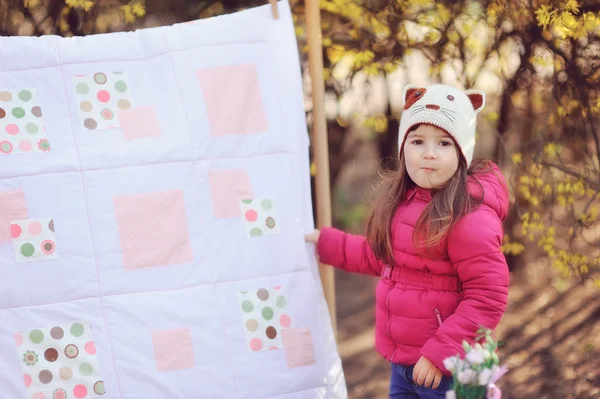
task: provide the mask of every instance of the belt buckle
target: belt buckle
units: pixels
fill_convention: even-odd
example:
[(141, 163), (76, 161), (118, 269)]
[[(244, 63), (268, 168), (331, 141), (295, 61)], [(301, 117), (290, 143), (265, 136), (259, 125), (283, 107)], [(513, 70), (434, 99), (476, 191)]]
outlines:
[(382, 277), (386, 279), (389, 279), (391, 275), (392, 269), (392, 267), (386, 264), (382, 272)]

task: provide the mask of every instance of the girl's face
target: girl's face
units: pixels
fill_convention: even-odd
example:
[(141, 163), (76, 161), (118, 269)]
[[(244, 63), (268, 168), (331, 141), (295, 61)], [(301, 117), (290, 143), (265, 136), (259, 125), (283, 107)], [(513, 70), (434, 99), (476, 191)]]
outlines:
[(453, 139), (443, 130), (431, 125), (425, 124), (420, 124), (418, 128), (410, 132), (404, 144), (404, 156), (407, 172), (414, 183), (423, 188), (429, 189), (443, 186), (447, 181), (453, 177), (457, 170), (459, 165), (459, 158), (458, 149)]

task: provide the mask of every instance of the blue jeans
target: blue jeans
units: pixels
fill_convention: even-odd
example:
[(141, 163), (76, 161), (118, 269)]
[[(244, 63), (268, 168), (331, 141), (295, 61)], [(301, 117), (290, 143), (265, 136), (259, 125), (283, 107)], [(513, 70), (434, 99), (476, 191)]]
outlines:
[(437, 389), (425, 388), (416, 384), (413, 379), (413, 373), (414, 365), (408, 367), (398, 364), (392, 363), (391, 377), (389, 399), (445, 399), (445, 395), (446, 391), (450, 390), (452, 386), (452, 378), (444, 376), (440, 384)]

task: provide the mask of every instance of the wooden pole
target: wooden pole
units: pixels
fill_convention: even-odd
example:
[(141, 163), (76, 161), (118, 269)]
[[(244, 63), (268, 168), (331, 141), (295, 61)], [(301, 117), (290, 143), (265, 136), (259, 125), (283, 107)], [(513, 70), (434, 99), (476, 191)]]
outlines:
[(271, 4), (272, 15), (273, 19), (278, 20), (279, 18), (279, 13), (278, 9), (277, 0), (269, 0), (270, 6)]
[[(332, 222), (328, 143), (325, 110), (325, 93), (323, 73), (323, 53), (320, 8), (318, 0), (305, 0), (305, 14), (309, 52), (309, 66), (312, 88), (312, 137), (313, 157), (316, 168), (315, 183), (316, 187), (317, 221), (318, 228), (331, 226)], [(337, 324), (335, 298), (335, 288), (334, 271), (332, 267), (320, 264), (319, 269), (325, 296), (332, 322), (334, 333), (337, 337)]]

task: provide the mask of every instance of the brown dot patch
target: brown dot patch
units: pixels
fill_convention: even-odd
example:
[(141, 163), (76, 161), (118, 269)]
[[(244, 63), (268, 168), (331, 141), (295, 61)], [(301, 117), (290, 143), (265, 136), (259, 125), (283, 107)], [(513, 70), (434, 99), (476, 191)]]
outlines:
[(48, 384), (52, 381), (53, 377), (52, 373), (48, 370), (42, 370), (39, 374), (39, 381), (44, 384)]
[(277, 330), (273, 327), (271, 326), (266, 329), (266, 336), (270, 339), (274, 339), (277, 335)]
[(84, 122), (84, 126), (89, 129), (92, 130), (96, 129), (98, 124), (97, 123), (94, 119), (90, 118), (87, 118)]
[(45, 359), (49, 362), (55, 362), (58, 358), (58, 352), (57, 350), (53, 348), (50, 348), (46, 350), (44, 354)]
[(269, 297), (269, 293), (267, 289), (262, 288), (260, 289), (259, 289), (257, 293), (257, 297), (262, 301), (266, 301)]

